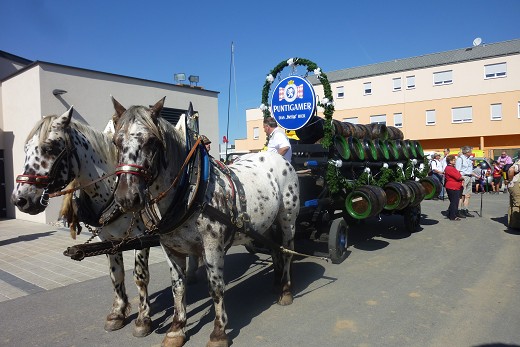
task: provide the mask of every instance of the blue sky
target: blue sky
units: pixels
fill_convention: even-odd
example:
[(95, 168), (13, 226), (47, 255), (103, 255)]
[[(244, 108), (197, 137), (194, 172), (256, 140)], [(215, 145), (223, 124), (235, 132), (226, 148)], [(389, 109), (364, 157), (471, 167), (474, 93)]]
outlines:
[[(245, 110), (260, 106), (262, 86), (269, 71), (280, 62), (293, 57), (300, 57), (315, 61), (324, 72), (472, 46), (475, 37), (481, 37), (484, 44), (520, 38), (519, 12), (520, 0), (392, 1), (273, 1), (269, 0), (255, 1), (179, 1), (91, 0), (87, 1), (43, 0), (0, 0), (0, 50), (33, 60), (37, 60), (164, 82), (174, 83), (173, 74), (181, 72), (200, 76), (200, 86), (219, 92), (219, 117), (220, 139), (228, 132), (230, 140), (245, 137)], [(229, 94), (231, 49), (231, 42), (234, 42), (234, 73)], [(228, 109), (230, 127), (227, 131)]]

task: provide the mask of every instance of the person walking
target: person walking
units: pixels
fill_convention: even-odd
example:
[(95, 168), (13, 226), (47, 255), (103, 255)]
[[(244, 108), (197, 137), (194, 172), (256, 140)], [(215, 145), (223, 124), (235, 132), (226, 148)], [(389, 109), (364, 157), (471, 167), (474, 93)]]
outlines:
[(264, 130), (268, 137), (267, 151), (279, 153), (281, 155), (288, 161), (291, 161), (292, 154), (292, 150), (291, 145), (288, 138), (283, 130), (279, 128), (277, 122), (273, 117), (269, 116), (269, 117), (264, 118), (263, 124)]
[(460, 197), (462, 185), (464, 178), (461, 174), (455, 167), (456, 157), (453, 155), (448, 155), (446, 159), (448, 163), (444, 172), (445, 180), (445, 186), (446, 190), (450, 203), (448, 210), (448, 218), (452, 221), (460, 221), (461, 219), (458, 212), (458, 208)]
[(467, 146), (463, 146), (461, 149), (461, 154), (457, 158), (455, 164), (455, 168), (459, 171), (465, 181), (463, 181), (462, 194), (460, 199), (458, 217), (464, 218), (465, 217), (473, 217), (475, 216), (468, 211), (470, 199), (472, 191), (473, 163), (470, 158), (471, 154), (471, 147)]

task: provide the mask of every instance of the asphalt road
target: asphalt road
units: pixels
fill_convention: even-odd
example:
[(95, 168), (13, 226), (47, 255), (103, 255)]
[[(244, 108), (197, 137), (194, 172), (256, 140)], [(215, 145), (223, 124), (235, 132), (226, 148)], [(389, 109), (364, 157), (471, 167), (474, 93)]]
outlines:
[[(305, 347), (312, 346), (520, 346), (520, 231), (507, 230), (505, 215), (508, 194), (483, 196), (483, 216), (452, 223), (439, 212), (447, 208), (448, 201), (425, 201), (422, 205), (423, 218), (421, 231), (411, 234), (403, 233), (402, 216), (384, 216), (381, 221), (376, 218), (351, 226), (349, 256), (342, 264), (336, 265), (312, 258), (295, 259), (293, 270), (295, 300), (291, 306), (281, 307), (275, 304), (276, 297), (272, 290), (272, 275), (268, 256), (248, 254), (241, 246), (232, 248), (226, 259), (228, 334), (233, 346)], [(0, 303), (0, 346), (89, 346), (159, 346), (171, 320), (172, 311), (170, 283), (167, 265), (163, 262), (151, 266), (152, 281), (150, 288), (155, 332), (144, 338), (133, 338), (132, 331), (137, 303), (136, 290), (131, 281), (131, 272), (127, 272), (127, 285), (134, 307), (127, 326), (118, 331), (108, 333), (103, 330), (104, 318), (110, 309), (112, 294), (108, 276), (33, 294)], [(185, 346), (205, 346), (212, 328), (213, 310), (207, 292), (207, 285), (204, 280), (188, 288), (188, 340)], [(305, 240), (299, 244), (300, 251), (321, 250), (325, 245)], [(480, 212), (480, 196), (474, 196), (469, 210)]]

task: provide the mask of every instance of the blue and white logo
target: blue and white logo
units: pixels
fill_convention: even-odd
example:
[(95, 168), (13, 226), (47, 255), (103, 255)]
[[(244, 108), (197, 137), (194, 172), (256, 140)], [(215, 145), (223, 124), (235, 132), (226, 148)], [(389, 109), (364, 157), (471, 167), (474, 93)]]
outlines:
[(272, 111), (273, 116), (280, 126), (288, 130), (296, 130), (302, 128), (309, 121), (313, 114), (316, 106), (315, 92), (312, 86), (306, 79), (296, 76), (289, 76), (278, 83), (273, 92), (271, 103)]

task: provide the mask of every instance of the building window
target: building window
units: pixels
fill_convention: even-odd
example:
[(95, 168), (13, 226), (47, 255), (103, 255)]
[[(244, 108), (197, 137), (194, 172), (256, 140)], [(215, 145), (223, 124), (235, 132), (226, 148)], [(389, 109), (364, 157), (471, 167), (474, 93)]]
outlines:
[(342, 122), (348, 122), (354, 124), (359, 124), (359, 120), (358, 117), (350, 117), (346, 118), (343, 118)]
[(501, 77), (505, 77), (507, 73), (507, 67), (506, 63), (499, 63), (497, 64), (485, 65), (485, 79)]
[(340, 87), (336, 87), (336, 92), (337, 98), (344, 98), (344, 87), (342, 86), (338, 86)]
[(364, 90), (364, 95), (371, 95), (372, 93), (371, 82), (367, 82), (363, 84)]
[(502, 104), (491, 104), (490, 107), (490, 112), (491, 120), (501, 120), (502, 118)]
[(452, 74), (452, 70), (447, 71), (437, 72), (433, 74), (433, 81), (434, 85), (442, 85), (451, 84), (453, 81)]
[(386, 125), (386, 115), (373, 115), (375, 116), (370, 116), (370, 123), (374, 123)]
[(254, 127), (253, 130), (253, 139), (259, 139), (259, 127)]
[(393, 91), (400, 91), (401, 89), (401, 79), (400, 77), (398, 78), (394, 78), (393, 81)]
[(470, 106), (466, 107), (452, 108), (452, 123), (457, 123), (472, 122), (472, 108), (473, 107)]
[(414, 89), (415, 87), (415, 76), (408, 76), (406, 77), (407, 89)]
[(394, 126), (400, 128), (402, 127), (403, 118), (402, 117), (402, 113), (394, 113)]
[(426, 125), (435, 125), (436, 123), (436, 110), (427, 110), (426, 113)]

